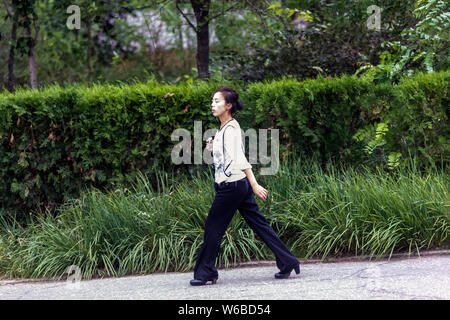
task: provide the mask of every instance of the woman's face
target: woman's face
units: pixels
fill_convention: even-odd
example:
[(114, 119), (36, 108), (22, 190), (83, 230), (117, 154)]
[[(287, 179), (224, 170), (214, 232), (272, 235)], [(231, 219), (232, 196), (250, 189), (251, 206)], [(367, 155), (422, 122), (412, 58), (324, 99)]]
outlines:
[(212, 105), (211, 103), (212, 109), (212, 113), (215, 117), (219, 117), (220, 116), (226, 112), (228, 112), (231, 110), (232, 104), (227, 105), (223, 96), (221, 92), (219, 91), (214, 94), (214, 95), (212, 99)]

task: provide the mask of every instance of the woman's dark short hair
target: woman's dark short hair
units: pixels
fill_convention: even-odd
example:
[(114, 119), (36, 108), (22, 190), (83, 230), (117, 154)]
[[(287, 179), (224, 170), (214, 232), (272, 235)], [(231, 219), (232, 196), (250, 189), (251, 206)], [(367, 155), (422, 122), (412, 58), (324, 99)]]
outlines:
[(221, 92), (224, 97), (226, 104), (231, 103), (232, 107), (230, 111), (232, 115), (233, 114), (238, 110), (242, 110), (244, 106), (242, 102), (238, 101), (239, 97), (239, 94), (232, 88), (228, 86), (221, 86), (214, 92)]

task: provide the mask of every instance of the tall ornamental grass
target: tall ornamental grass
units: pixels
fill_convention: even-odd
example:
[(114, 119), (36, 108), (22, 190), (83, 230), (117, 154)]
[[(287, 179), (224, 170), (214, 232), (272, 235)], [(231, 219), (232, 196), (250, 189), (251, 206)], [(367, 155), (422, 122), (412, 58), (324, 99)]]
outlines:
[(283, 228), (285, 237), (298, 256), (324, 258), (331, 256), (339, 256), (345, 254), (374, 256), (378, 258), (400, 251), (411, 254), (414, 249), (420, 254), (420, 249), (437, 247), (447, 245), (450, 231), (450, 201), (449, 192), (450, 181), (448, 171), (430, 169), (425, 173), (420, 173), (413, 162), (396, 172), (385, 172), (378, 168), (372, 169), (362, 166), (358, 168), (337, 168), (331, 165), (323, 172), (315, 161), (306, 166), (298, 162), (292, 162), (279, 172), (277, 179), (266, 178), (264, 184), (268, 190), (272, 190), (272, 199), (262, 206), (263, 212), (271, 212), (271, 218)]
[[(198, 172), (192, 176), (176, 176), (165, 173), (156, 174), (157, 188), (150, 186), (151, 177), (141, 174), (128, 188), (123, 186), (109, 192), (102, 192), (97, 189), (84, 190), (81, 197), (67, 202), (59, 208), (59, 215), (31, 215), (27, 226), (22, 226), (2, 214), (0, 233), (0, 273), (9, 277), (44, 278), (63, 278), (68, 267), (74, 264), (80, 268), (83, 279), (98, 277), (173, 271), (191, 272), (195, 264), (196, 253), (203, 240), (203, 226), (214, 197), (213, 178), (209, 173)], [(297, 158), (282, 163), (277, 175), (261, 176), (255, 172), (258, 182), (270, 191), (266, 202), (255, 196), (261, 210), (282, 240), (298, 258), (325, 258), (346, 255), (379, 257), (401, 251), (410, 253), (429, 248), (443, 247), (449, 244), (450, 222), (449, 173), (435, 168), (421, 174), (413, 163), (394, 172), (386, 172), (376, 169), (329, 166), (322, 170), (312, 159)], [(217, 262), (218, 267), (227, 267), (240, 262), (254, 260), (275, 259), (272, 253), (237, 212), (224, 235)]]

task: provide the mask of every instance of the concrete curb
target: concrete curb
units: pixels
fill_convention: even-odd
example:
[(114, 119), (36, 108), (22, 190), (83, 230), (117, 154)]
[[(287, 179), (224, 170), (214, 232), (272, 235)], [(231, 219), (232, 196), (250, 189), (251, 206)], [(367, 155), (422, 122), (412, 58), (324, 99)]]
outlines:
[[(319, 259), (299, 259), (300, 264), (332, 263), (349, 262), (374, 261), (385, 261), (403, 259), (417, 258), (429, 256), (444, 255), (450, 255), (450, 249), (445, 248), (441, 248), (441, 249), (423, 250), (419, 253), (416, 251), (412, 251), (411, 254), (407, 253), (396, 253), (392, 254), (389, 259), (389, 255), (383, 255), (378, 257), (374, 256), (367, 255), (361, 256), (354, 256), (331, 258), (327, 258), (323, 260)], [(255, 261), (239, 263), (228, 268), (242, 268), (246, 267), (267, 266), (271, 266), (276, 265), (276, 260), (261, 260), (259, 261)]]
[[(299, 259), (300, 264), (336, 263), (345, 262), (378, 261), (384, 261), (416, 258), (429, 256), (450, 255), (450, 249), (444, 248), (439, 249), (423, 250), (418, 254), (417, 251), (411, 252), (411, 254), (407, 253), (393, 253), (389, 259), (389, 255), (381, 256), (377, 259), (372, 256), (355, 256), (332, 258), (327, 258), (322, 261), (321, 259)], [(33, 283), (57, 283), (66, 281), (66, 279), (57, 280), (55, 279), (0, 279), (0, 286)], [(225, 267), (218, 268), (218, 270), (223, 270), (237, 268), (262, 267), (267, 266), (276, 266), (276, 260), (260, 260), (258, 261), (254, 261), (239, 263), (225, 268)], [(147, 274), (138, 274), (134, 275), (129, 275), (121, 277), (122, 278), (149, 275)], [(104, 277), (102, 278), (94, 278), (90, 280), (97, 280), (112, 278), (116, 277)], [(160, 272), (156, 272), (151, 274), (156, 274)], [(85, 281), (90, 281), (88, 280), (82, 280)]]

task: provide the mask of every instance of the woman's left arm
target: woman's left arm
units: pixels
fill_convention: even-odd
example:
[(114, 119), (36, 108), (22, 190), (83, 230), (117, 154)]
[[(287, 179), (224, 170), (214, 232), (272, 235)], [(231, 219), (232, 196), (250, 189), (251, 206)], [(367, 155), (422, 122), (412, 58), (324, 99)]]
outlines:
[(243, 171), (246, 175), (253, 190), (254, 194), (263, 200), (266, 200), (268, 195), (268, 191), (257, 183), (256, 179), (252, 171), (252, 165), (248, 162), (246, 158), (243, 149), (241, 129), (229, 126), (228, 128), (233, 128), (225, 136), (225, 146), (227, 150), (231, 156), (232, 160), (231, 167), (234, 169), (238, 169)]
[(244, 170), (243, 170), (247, 177), (250, 183), (254, 193), (256, 195), (263, 200), (266, 200), (268, 195), (268, 191), (263, 187), (257, 183), (256, 178), (255, 178), (251, 168), (249, 168)]

